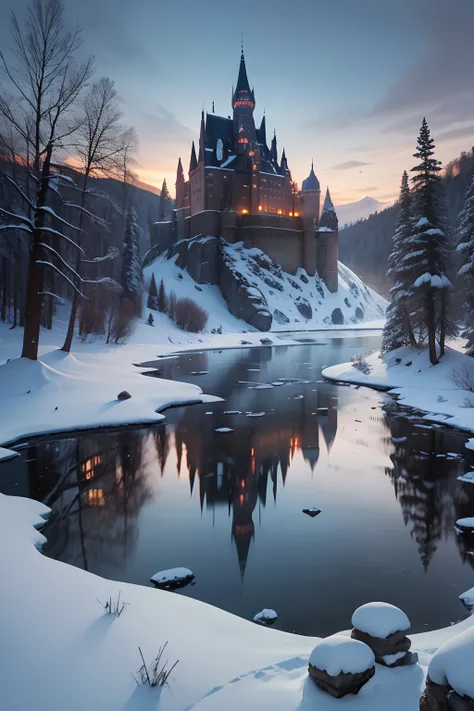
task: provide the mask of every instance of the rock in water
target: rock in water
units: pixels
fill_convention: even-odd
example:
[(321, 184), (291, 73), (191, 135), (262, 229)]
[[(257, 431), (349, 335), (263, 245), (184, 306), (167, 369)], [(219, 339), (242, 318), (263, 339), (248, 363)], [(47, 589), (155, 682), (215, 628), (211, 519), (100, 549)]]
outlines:
[(126, 400), (131, 399), (132, 396), (131, 395), (129, 392), (124, 390), (119, 393), (117, 397), (118, 400), (122, 401)]
[(410, 621), (404, 612), (397, 607), (383, 602), (374, 602), (363, 605), (356, 610), (352, 617), (353, 628), (351, 637), (368, 645), (374, 653), (376, 662), (387, 667), (404, 666), (414, 664), (419, 660), (417, 654), (409, 652), (411, 642), (406, 635), (410, 628)]
[(183, 567), (176, 567), (178, 568), (169, 569), (160, 571), (153, 575), (150, 579), (157, 587), (167, 589), (172, 589), (180, 587), (183, 587), (191, 582), (195, 577), (192, 571)]
[(335, 698), (341, 698), (351, 693), (356, 695), (360, 690), (375, 674), (375, 661), (373, 652), (366, 644), (342, 635), (334, 635), (320, 641), (313, 650), (310, 656), (308, 669), (309, 673), (319, 687)]
[(316, 507), (312, 507), (310, 508), (306, 508), (302, 510), (303, 513), (313, 518), (314, 517), (321, 513), (321, 510)]
[(253, 619), (255, 623), (266, 625), (270, 625), (274, 624), (278, 617), (276, 612), (272, 609), (265, 608), (260, 612), (255, 615)]

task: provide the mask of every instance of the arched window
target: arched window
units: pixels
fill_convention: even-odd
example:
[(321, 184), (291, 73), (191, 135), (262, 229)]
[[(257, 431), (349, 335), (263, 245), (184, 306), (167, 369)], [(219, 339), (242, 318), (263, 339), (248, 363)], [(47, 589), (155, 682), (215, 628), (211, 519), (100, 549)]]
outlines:
[(221, 138), (217, 138), (216, 151), (216, 155), (217, 159), (219, 162), (223, 160), (223, 142)]

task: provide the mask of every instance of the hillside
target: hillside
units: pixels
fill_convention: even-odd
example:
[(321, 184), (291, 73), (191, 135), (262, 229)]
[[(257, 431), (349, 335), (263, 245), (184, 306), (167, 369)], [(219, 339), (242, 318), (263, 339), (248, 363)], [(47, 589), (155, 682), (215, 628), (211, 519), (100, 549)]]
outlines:
[[(388, 297), (389, 285), (386, 278), (387, 264), (392, 245), (392, 239), (398, 212), (397, 204), (340, 230), (339, 237), (339, 259), (354, 271), (363, 281), (383, 295)], [(455, 229), (459, 212), (463, 206), (465, 191), (474, 173), (474, 157), (472, 152), (464, 153), (458, 158), (450, 162), (445, 168), (443, 176), (443, 184), (448, 212), (448, 218), (451, 225)]]

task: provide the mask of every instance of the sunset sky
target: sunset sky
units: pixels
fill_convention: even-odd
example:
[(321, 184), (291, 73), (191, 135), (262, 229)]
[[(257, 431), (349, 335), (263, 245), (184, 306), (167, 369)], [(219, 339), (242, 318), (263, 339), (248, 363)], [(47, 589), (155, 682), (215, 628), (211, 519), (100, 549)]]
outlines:
[[(126, 121), (137, 129), (140, 141), (139, 178), (160, 187), (165, 176), (173, 193), (178, 156), (188, 168), (191, 140), (198, 138), (201, 108), (211, 111), (213, 100), (218, 115), (231, 114), (231, 89), (237, 78), (241, 36), (243, 32), (249, 81), (255, 86), (257, 122), (265, 108), (269, 132), (276, 128), (280, 151), (284, 145), (293, 177), (299, 184), (308, 173), (312, 157), (323, 188), (329, 184), (336, 203), (352, 201), (370, 195), (384, 202), (396, 198), (402, 170), (413, 165), (412, 155), (421, 119), (426, 116), (437, 144), (439, 160), (446, 162), (474, 144), (473, 42), (474, 0), (296, 0), (180, 0), (173, 2), (160, 0), (65, 0), (68, 20), (82, 24), (84, 38), (83, 53), (96, 56), (96, 77), (109, 75), (116, 83)], [(8, 47), (7, 0), (0, 11), (0, 44)], [(14, 7), (21, 17), (27, 0), (16, 0)]]

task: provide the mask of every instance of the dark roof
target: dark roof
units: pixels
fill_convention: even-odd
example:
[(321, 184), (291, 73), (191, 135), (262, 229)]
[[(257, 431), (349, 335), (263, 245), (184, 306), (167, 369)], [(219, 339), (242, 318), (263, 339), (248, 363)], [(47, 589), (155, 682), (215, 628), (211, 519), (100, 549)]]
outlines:
[(244, 55), (242, 51), (240, 62), (240, 64), (237, 85), (234, 93), (242, 92), (246, 92), (251, 93), (251, 92), (247, 75)]
[(192, 147), (191, 154), (189, 172), (190, 172), (196, 168), (197, 166), (197, 160), (195, 147), (194, 140), (192, 143)]
[(319, 190), (320, 188), (320, 184), (314, 172), (313, 164), (312, 164), (310, 173), (308, 177), (303, 181), (302, 186), (302, 191)]

